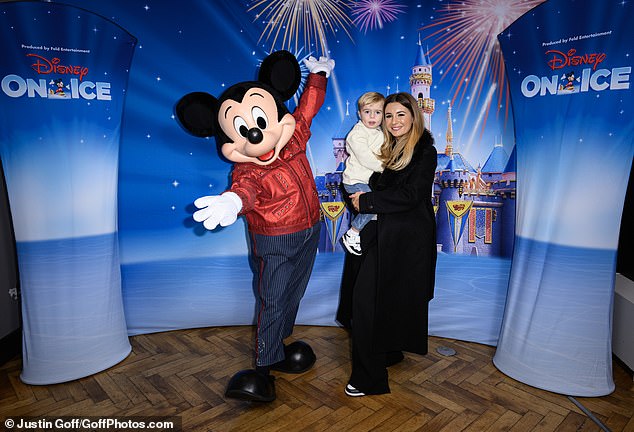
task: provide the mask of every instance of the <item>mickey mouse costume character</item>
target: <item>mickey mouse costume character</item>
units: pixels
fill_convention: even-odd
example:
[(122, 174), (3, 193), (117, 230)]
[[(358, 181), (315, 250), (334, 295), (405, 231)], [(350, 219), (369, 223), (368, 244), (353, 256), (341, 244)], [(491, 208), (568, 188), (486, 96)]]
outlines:
[(257, 320), (254, 369), (240, 371), (231, 378), (225, 393), (226, 397), (252, 401), (269, 402), (275, 399), (274, 379), (269, 372), (273, 370), (289, 373), (303, 373), (313, 366), (317, 357), (309, 345), (299, 340), (285, 346), (283, 341), (291, 335), (300, 303), (309, 280), (318, 246), (320, 226), (319, 202), (313, 175), (305, 153), (312, 121), (324, 102), (327, 78), (334, 67), (334, 59), (308, 57), (304, 62), (310, 72), (296, 110), (291, 115), (284, 103), (292, 97), (300, 86), (301, 72), (297, 59), (289, 51), (277, 51), (268, 56), (261, 65), (257, 81), (240, 82), (230, 87), (218, 99), (204, 92), (191, 93), (183, 97), (176, 106), (177, 116), (184, 128), (195, 136), (204, 137), (214, 136), (222, 154), (234, 164), (230, 189), (218, 196), (204, 196), (193, 202), (198, 209), (192, 217), (209, 230), (234, 223), (240, 214), (246, 217), (255, 280)]

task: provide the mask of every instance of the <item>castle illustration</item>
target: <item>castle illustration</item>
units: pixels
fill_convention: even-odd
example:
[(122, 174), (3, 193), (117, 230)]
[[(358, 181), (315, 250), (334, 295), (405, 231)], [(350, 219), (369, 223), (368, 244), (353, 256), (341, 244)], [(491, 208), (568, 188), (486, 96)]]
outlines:
[[(438, 159), (433, 191), (429, 192), (436, 212), (437, 232), (437, 248), (440, 253), (481, 256), (511, 257), (514, 236), (516, 189), (515, 148), (510, 157), (501, 144), (496, 142), (483, 164), (474, 168), (462, 154), (454, 149), (451, 106), (448, 106), (445, 151), (440, 149), (437, 141)], [(343, 201), (341, 181), (347, 155), (345, 148), (345, 137), (357, 121), (356, 108), (350, 115), (350, 107), (348, 103), (344, 120), (332, 139), (335, 170), (315, 177), (322, 211), (322, 227), (319, 252), (343, 251), (339, 240), (350, 225), (350, 214)], [(423, 115), (427, 128), (431, 130), (432, 119), (435, 109), (435, 102), (430, 93), (432, 82), (432, 65), (419, 40), (415, 61), (409, 80), (410, 93), (416, 98)]]

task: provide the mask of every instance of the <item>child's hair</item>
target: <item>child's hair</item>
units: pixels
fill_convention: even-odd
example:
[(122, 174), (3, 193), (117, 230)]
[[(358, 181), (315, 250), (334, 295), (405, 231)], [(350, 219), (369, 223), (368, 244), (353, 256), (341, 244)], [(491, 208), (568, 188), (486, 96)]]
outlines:
[(361, 111), (364, 106), (374, 103), (378, 102), (383, 103), (385, 98), (381, 93), (375, 92), (367, 92), (360, 96), (357, 102), (357, 111)]

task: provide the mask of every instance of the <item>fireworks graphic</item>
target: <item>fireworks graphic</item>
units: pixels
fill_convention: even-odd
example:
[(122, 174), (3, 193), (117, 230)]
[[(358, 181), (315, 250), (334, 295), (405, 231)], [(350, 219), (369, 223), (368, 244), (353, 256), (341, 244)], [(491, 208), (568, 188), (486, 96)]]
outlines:
[[(448, 75), (454, 80), (451, 87), (452, 105), (461, 104), (466, 96), (468, 104), (463, 121), (467, 119), (474, 105), (484, 93), (485, 102), (478, 115), (478, 122), (484, 127), (495, 91), (497, 90), (498, 113), (504, 100), (505, 118), (509, 116), (509, 91), (505, 80), (504, 65), (499, 45), (496, 36), (523, 14), (543, 2), (545, 0), (461, 0), (450, 2), (446, 7), (439, 11), (441, 15), (431, 24), (424, 26), (421, 30), (436, 29), (424, 39), (435, 38), (435, 46), (429, 51), (430, 56), (435, 58), (434, 66), (446, 70), (441, 79)], [(485, 78), (488, 72), (490, 83), (485, 88)]]
[(271, 51), (275, 46), (277, 41), (281, 38), (281, 49), (286, 49), (290, 51), (297, 51), (302, 44), (309, 50), (320, 47), (320, 55), (328, 55), (327, 33), (336, 33), (340, 28), (352, 39), (348, 29), (353, 23), (346, 13), (350, 8), (349, 2), (344, 0), (255, 0), (247, 11), (256, 11), (256, 19), (263, 19), (265, 26), (257, 43), (264, 39), (268, 42), (272, 38)]
[(404, 11), (405, 6), (400, 4), (393, 0), (361, 0), (353, 2), (352, 11), (352, 16), (355, 17), (353, 21), (356, 26), (366, 34), (367, 30), (382, 29), (384, 23), (394, 21), (397, 15)]

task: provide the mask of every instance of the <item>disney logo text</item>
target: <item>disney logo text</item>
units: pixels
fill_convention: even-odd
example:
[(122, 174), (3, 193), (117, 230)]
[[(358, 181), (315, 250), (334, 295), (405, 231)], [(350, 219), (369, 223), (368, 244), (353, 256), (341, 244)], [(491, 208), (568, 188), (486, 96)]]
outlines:
[(580, 55), (576, 55), (576, 49), (571, 49), (566, 53), (555, 50), (550, 50), (546, 51), (547, 55), (552, 53), (552, 58), (546, 62), (550, 66), (551, 70), (559, 69), (570, 66), (576, 66), (584, 64), (591, 64), (594, 71), (596, 68), (606, 57), (606, 53), (596, 53)]
[(60, 59), (56, 57), (51, 60), (46, 59), (46, 58), (36, 54), (25, 54), (29, 57), (33, 57), (37, 60), (30, 66), (39, 74), (52, 74), (50, 73), (77, 75), (80, 82), (83, 78), (88, 72), (88, 67), (68, 65), (60, 65)]

